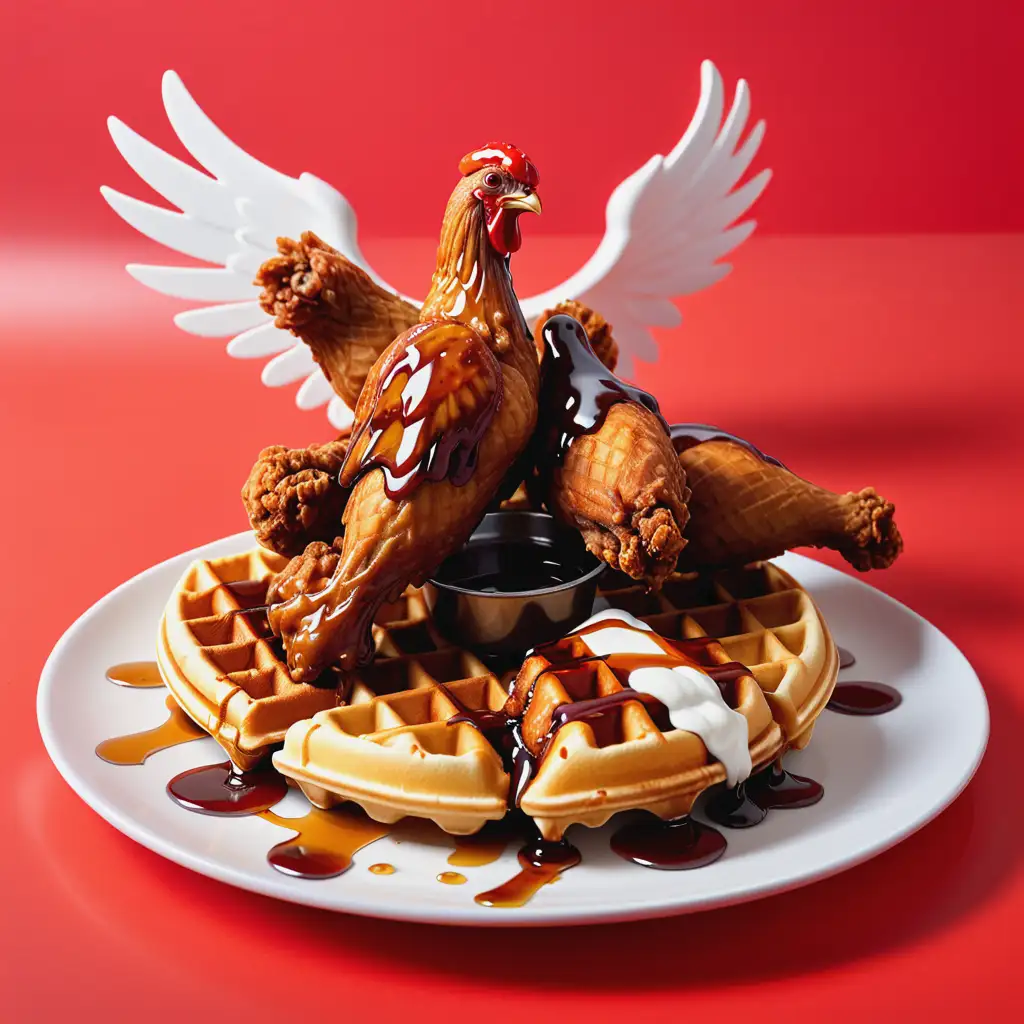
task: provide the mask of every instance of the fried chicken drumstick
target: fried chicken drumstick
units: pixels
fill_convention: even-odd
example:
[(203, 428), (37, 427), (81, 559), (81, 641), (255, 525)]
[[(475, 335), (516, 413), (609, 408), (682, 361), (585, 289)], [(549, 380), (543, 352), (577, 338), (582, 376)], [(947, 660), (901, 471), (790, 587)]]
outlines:
[(506, 257), (519, 247), (518, 215), (523, 211), (539, 212), (536, 171), (522, 152), (504, 144), (493, 144), (465, 157), (460, 167), (464, 175), (448, 203), (433, 283), (417, 324), (396, 338), (373, 365), (359, 399), (351, 443), (341, 471), (341, 484), (352, 487), (344, 512), (344, 537), (329, 552), (323, 543), (312, 544), (273, 580), (268, 594), (270, 627), (283, 639), (292, 679), (309, 682), (331, 664), (350, 670), (373, 657), (371, 622), (381, 603), (397, 598), (409, 583), (419, 584), (469, 537), (534, 432), (540, 376), (535, 351), (512, 288)]
[(591, 553), (656, 590), (674, 569), (686, 542), (683, 532), (688, 518), (686, 477), (654, 398), (616, 378), (596, 355), (580, 322), (560, 312), (537, 323), (546, 348), (543, 366), (543, 417), (537, 450), (541, 496), (551, 512), (565, 522), (579, 529)]
[(263, 310), (275, 318), (276, 327), (289, 330), (309, 346), (313, 355), (336, 394), (354, 409), (368, 372), (385, 348), (401, 333), (420, 321), (419, 309), (378, 285), (361, 269), (311, 232), (304, 232), (299, 241), (281, 237), (277, 240), (279, 255), (262, 264), (255, 282), (263, 289), (260, 300)]
[(686, 440), (696, 440), (710, 428), (683, 425), (673, 428), (691, 492), (689, 503), (690, 519), (686, 533), (689, 542), (679, 561), (681, 571), (742, 564), (772, 557), (792, 548), (810, 546), (834, 549), (859, 571), (889, 567), (903, 550), (903, 541), (894, 519), (895, 507), (870, 488), (844, 494), (834, 493), (804, 480), (743, 441), (721, 437), (686, 446)]

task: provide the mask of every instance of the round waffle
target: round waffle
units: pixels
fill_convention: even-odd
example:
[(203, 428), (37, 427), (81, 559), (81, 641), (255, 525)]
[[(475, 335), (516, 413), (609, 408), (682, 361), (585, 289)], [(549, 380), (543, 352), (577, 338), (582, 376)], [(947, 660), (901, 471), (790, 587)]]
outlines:
[[(437, 640), (427, 621), (420, 622), (416, 652), (403, 643), (391, 625), (383, 624), (381, 655), (355, 677), (362, 692), (378, 693), (366, 706), (333, 707), (291, 727), (273, 764), (296, 781), (314, 804), (325, 808), (347, 799), (360, 804), (371, 817), (390, 822), (408, 814), (432, 819), (447, 831), (466, 834), (505, 814), (510, 781), (499, 755), (468, 720), (466, 712), (500, 712), (507, 689), (477, 658), (456, 648), (430, 650), (427, 642)], [(719, 643), (706, 645), (707, 665), (739, 661), (751, 670), (734, 686), (734, 708), (747, 718), (750, 756), (755, 768), (767, 765), (789, 747), (804, 747), (837, 679), (838, 654), (827, 628), (809, 596), (790, 576), (768, 563), (710, 576), (674, 575), (656, 596), (624, 577), (613, 575), (601, 594), (604, 604), (631, 612), (667, 638), (718, 637)], [(662, 733), (639, 702), (624, 704), (622, 733), (608, 742), (583, 721), (563, 726), (521, 797), (520, 808), (533, 817), (545, 838), (558, 838), (571, 823), (598, 826), (619, 810), (643, 808), (667, 818), (685, 814), (702, 790), (725, 779), (725, 771), (694, 734), (678, 730)], [(523, 729), (545, 731), (545, 724), (530, 721), (580, 697), (561, 692), (557, 674), (545, 677), (523, 719)], [(622, 686), (613, 674), (595, 665), (588, 696), (602, 695)], [(545, 666), (534, 660), (532, 668), (539, 675)]]

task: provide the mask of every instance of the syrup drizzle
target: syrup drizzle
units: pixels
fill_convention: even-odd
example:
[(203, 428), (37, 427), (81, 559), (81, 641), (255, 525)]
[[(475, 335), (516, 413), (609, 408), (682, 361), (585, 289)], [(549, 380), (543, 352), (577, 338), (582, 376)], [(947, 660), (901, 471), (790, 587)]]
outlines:
[(187, 742), (205, 737), (209, 734), (193, 722), (179, 706), (173, 697), (168, 695), (165, 702), (169, 716), (165, 722), (155, 728), (131, 734), (115, 737), (102, 741), (95, 749), (96, 755), (106, 762), (117, 765), (141, 765), (154, 753)]
[(611, 849), (622, 858), (645, 867), (666, 870), (688, 870), (705, 866), (719, 859), (725, 852), (727, 845), (725, 838), (716, 830), (693, 819), (688, 815), (675, 819), (664, 821), (652, 815), (647, 816), (618, 830), (611, 839)]
[(500, 886), (476, 895), (474, 899), (476, 903), (489, 907), (506, 908), (523, 906), (545, 885), (554, 882), (558, 876), (580, 863), (581, 859), (579, 851), (566, 841), (556, 842), (538, 840), (525, 846), (517, 853), (521, 869), (517, 874)]
[(742, 446), (764, 462), (785, 469), (784, 463), (768, 455), (750, 442), (733, 434), (710, 425), (693, 423), (680, 423), (672, 425), (669, 429), (675, 451), (680, 453), (706, 441), (723, 440)]
[(281, 817), (271, 810), (261, 811), (259, 816), (281, 827), (298, 833), (293, 837), (272, 847), (267, 856), (268, 862), (276, 869), (287, 875), (308, 879), (320, 879), (334, 877), (343, 873), (351, 867), (353, 857), (359, 850), (392, 832), (392, 826), (373, 821), (360, 810), (346, 805), (330, 811), (312, 809), (302, 817), (292, 818)]
[(176, 803), (188, 810), (215, 816), (241, 816), (255, 814), (268, 810), (282, 800), (287, 792), (287, 781), (267, 763), (249, 771), (239, 771), (230, 760), (187, 770), (175, 776), (167, 785), (167, 792)]
[(117, 685), (128, 688), (156, 688), (165, 686), (156, 662), (150, 661), (133, 661), (114, 665), (107, 669), (106, 676), (108, 681)]

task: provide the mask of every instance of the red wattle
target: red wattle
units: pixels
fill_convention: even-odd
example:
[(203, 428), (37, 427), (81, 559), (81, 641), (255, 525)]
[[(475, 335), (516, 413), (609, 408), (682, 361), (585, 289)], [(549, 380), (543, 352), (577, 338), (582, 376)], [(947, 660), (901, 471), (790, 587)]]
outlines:
[(501, 255), (507, 256), (515, 252), (520, 248), (522, 240), (518, 222), (520, 211), (510, 211), (499, 207), (488, 221), (487, 229), (489, 238), (492, 245)]

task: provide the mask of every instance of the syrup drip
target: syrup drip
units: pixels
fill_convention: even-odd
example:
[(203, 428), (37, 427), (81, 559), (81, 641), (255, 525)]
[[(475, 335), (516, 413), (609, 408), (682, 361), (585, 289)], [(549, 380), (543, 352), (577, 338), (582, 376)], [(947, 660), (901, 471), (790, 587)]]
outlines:
[(368, 871), (376, 875), (390, 875), (395, 873), (396, 869), (394, 866), (388, 863), (376, 863), (369, 866)]
[(873, 716), (883, 714), (893, 710), (902, 703), (902, 695), (894, 688), (885, 684), (866, 681), (838, 683), (826, 707), (834, 712), (854, 716)]
[(446, 871), (439, 873), (436, 877), (437, 881), (447, 885), (460, 885), (465, 884), (467, 880), (466, 876), (458, 872), (450, 871)]
[(135, 661), (117, 664), (107, 669), (106, 676), (107, 680), (119, 686), (130, 688), (156, 688), (165, 686), (157, 665), (154, 661)]
[(655, 415), (669, 433), (669, 428), (661, 414), (657, 401), (652, 395), (619, 379), (601, 361), (594, 351), (581, 324), (569, 315), (559, 314), (547, 319), (542, 332), (546, 347), (541, 400), (542, 420), (537, 434), (544, 456), (543, 462), (553, 468), (562, 461), (573, 439), (599, 429), (610, 409), (619, 402), (635, 402)]
[(852, 652), (842, 647), (838, 647), (839, 663), (839, 668), (842, 669), (848, 668), (852, 666), (856, 663), (856, 659)]
[(373, 821), (360, 811), (348, 806), (329, 811), (313, 809), (300, 818), (284, 818), (269, 810), (261, 811), (259, 816), (281, 827), (298, 833), (294, 837), (274, 846), (267, 854), (267, 860), (276, 869), (287, 875), (309, 879), (320, 879), (334, 877), (343, 873), (351, 866), (354, 854), (366, 846), (390, 833), (391, 826)]
[(746, 828), (759, 824), (771, 809), (791, 809), (809, 807), (819, 802), (824, 794), (824, 788), (817, 781), (787, 772), (778, 761), (767, 768), (753, 775), (744, 783), (720, 793), (706, 804), (705, 813), (714, 823), (730, 828)]
[(109, 763), (119, 765), (142, 765), (152, 753), (187, 742), (205, 737), (209, 735), (191, 720), (179, 706), (173, 697), (168, 695), (165, 702), (169, 715), (168, 719), (157, 727), (137, 733), (112, 738), (102, 741), (95, 749), (96, 755)]
[(268, 764), (242, 773), (229, 761), (188, 770), (177, 775), (167, 784), (167, 792), (180, 806), (195, 812), (217, 816), (238, 816), (255, 814), (268, 810), (285, 797), (288, 788), (286, 780)]
[(522, 869), (509, 880), (498, 887), (476, 895), (475, 902), (485, 906), (501, 908), (518, 907), (525, 905), (545, 885), (554, 882), (558, 876), (580, 863), (581, 859), (579, 851), (566, 841), (556, 842), (538, 840), (524, 846), (517, 855)]
[(473, 835), (454, 837), (456, 850), (447, 857), (447, 864), (456, 867), (478, 867), (487, 865), (499, 859), (506, 849), (516, 830), (507, 817), (501, 821), (489, 823), (477, 833)]
[(777, 459), (766, 454), (749, 441), (713, 426), (693, 423), (672, 424), (669, 429), (676, 452), (680, 453), (706, 441), (717, 440), (726, 440), (742, 446), (764, 462), (785, 469), (784, 464)]
[(618, 856), (645, 867), (666, 870), (687, 870), (702, 867), (712, 863), (721, 857), (727, 846), (725, 838), (718, 831), (687, 816), (667, 821), (649, 815), (618, 830), (611, 839), (611, 848)]

